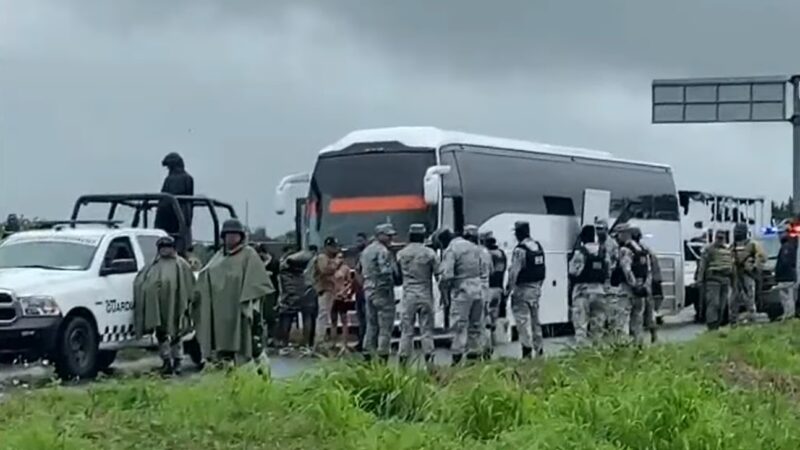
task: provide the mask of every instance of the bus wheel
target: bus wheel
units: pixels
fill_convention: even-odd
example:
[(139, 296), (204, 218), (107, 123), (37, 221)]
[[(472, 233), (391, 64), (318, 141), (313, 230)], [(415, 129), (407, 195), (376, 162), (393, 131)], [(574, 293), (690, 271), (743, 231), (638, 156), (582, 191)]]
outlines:
[(93, 379), (98, 373), (98, 353), (97, 334), (89, 320), (80, 316), (73, 316), (66, 319), (59, 337), (57, 356), (55, 363), (56, 372), (60, 378), (67, 380), (76, 379)]
[(117, 350), (109, 350), (105, 351), (99, 351), (97, 359), (97, 366), (98, 370), (105, 373), (109, 373), (111, 365), (113, 364), (116, 358), (117, 354)]
[(193, 338), (184, 342), (183, 345), (184, 353), (188, 355), (194, 364), (198, 366), (201, 366), (203, 362), (202, 353), (199, 343), (195, 336)]

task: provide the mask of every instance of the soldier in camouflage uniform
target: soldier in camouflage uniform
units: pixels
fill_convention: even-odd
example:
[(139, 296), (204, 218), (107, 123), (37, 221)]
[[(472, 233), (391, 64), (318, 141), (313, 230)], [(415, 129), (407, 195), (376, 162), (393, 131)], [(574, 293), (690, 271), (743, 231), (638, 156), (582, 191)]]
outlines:
[(619, 286), (613, 286), (610, 281), (613, 270), (618, 266), (619, 260), (619, 247), (615, 239), (610, 237), (607, 221), (601, 219), (595, 222), (595, 230), (599, 244), (605, 251), (609, 266), (609, 276), (604, 286), (606, 311), (607, 317), (607, 328), (614, 333), (626, 335), (629, 327), (629, 319), (625, 318), (629, 310), (625, 306), (620, 304), (619, 298), (620, 290)]
[[(615, 228), (619, 245), (619, 263), (612, 273), (612, 285), (620, 285), (618, 305), (615, 315), (616, 332), (623, 336), (632, 335), (636, 344), (643, 344), (644, 310), (646, 298), (650, 295), (651, 277), (649, 254), (632, 239), (634, 229), (629, 224), (624, 223)], [(627, 330), (622, 324), (628, 324)]]
[(481, 251), (477, 244), (478, 234), (477, 227), (468, 225), (464, 229), (463, 236), (454, 237), (445, 250), (442, 259), (441, 278), (442, 290), (445, 291), (445, 297), (450, 299), (451, 327), (453, 335), (451, 347), (453, 365), (459, 364), (466, 350), (468, 359), (477, 359), (481, 354), (483, 303), (483, 294), (481, 280)]
[(489, 276), (489, 303), (485, 312), (485, 319), (488, 336), (486, 343), (487, 346), (485, 356), (490, 357), (496, 345), (494, 340), (495, 336), (495, 331), (502, 303), (505, 301), (504, 291), (503, 287), (507, 263), (506, 256), (502, 249), (498, 247), (497, 242), (491, 232), (487, 232), (484, 237), (484, 244), (489, 252), (490, 257), (492, 261), (491, 272)]
[(422, 347), (426, 364), (433, 365), (434, 340), (433, 342), (434, 320), (433, 276), (439, 273), (439, 259), (435, 251), (423, 244), (425, 237), (426, 229), (424, 224), (412, 224), (409, 228), (409, 244), (397, 253), (398, 264), (402, 274), (403, 288), (401, 323), (401, 338), (399, 348), (400, 363), (405, 366), (412, 350), (412, 343), (415, 322), (418, 316), (422, 342)]
[(756, 294), (757, 280), (761, 275), (766, 258), (764, 253), (759, 244), (749, 239), (747, 226), (742, 223), (737, 223), (733, 230), (734, 242), (731, 249), (733, 254), (735, 274), (734, 280), (733, 299), (731, 311), (731, 324), (736, 325), (740, 320), (740, 312), (743, 307), (746, 311), (746, 318), (751, 321), (755, 319), (756, 309)]
[(584, 226), (580, 234), (581, 243), (570, 258), (568, 270), (573, 282), (572, 301), (572, 320), (575, 332), (576, 343), (584, 344), (590, 336), (596, 342), (603, 336), (607, 317), (605, 291), (605, 285), (609, 277), (609, 258), (604, 246), (601, 246), (595, 242), (595, 230), (593, 226)]
[(484, 336), (482, 346), (484, 359), (490, 359), (493, 350), (492, 341), (492, 337), (489, 330), (489, 323), (492, 319), (489, 313), (489, 309), (491, 301), (490, 285), (489, 281), (493, 268), (493, 262), (491, 254), (485, 244), (485, 240), (488, 236), (485, 232), (480, 238), (479, 247), (481, 251), (481, 259), (480, 274), (482, 291), (483, 311), (483, 325), (482, 325)]
[(731, 289), (734, 277), (734, 264), (731, 249), (725, 244), (725, 231), (717, 230), (714, 237), (714, 242), (706, 247), (703, 251), (695, 275), (695, 280), (700, 283), (704, 299), (706, 324), (709, 330), (715, 330), (721, 326), (725, 312), (730, 311)]
[(391, 350), (390, 344), (396, 310), (394, 292), (395, 281), (399, 276), (393, 254), (389, 248), (392, 238), (396, 233), (392, 224), (383, 224), (376, 227), (375, 231), (376, 237), (365, 249), (360, 256), (367, 310), (367, 327), (365, 339), (365, 358), (369, 360), (375, 351), (383, 362), (387, 362)]
[(515, 222), (514, 231), (518, 244), (514, 249), (508, 279), (507, 292), (511, 298), (511, 307), (515, 319), (522, 348), (522, 358), (527, 359), (531, 358), (534, 349), (538, 357), (543, 354), (543, 336), (539, 318), (539, 301), (541, 296), (542, 284), (545, 278), (545, 254), (542, 245), (530, 238), (530, 226), (528, 222)]
[(632, 237), (635, 243), (639, 245), (648, 254), (651, 268), (652, 280), (650, 294), (646, 299), (644, 311), (644, 327), (650, 332), (651, 338), (651, 343), (657, 342), (657, 325), (656, 314), (661, 305), (663, 298), (663, 293), (661, 287), (662, 281), (660, 267), (657, 256), (651, 249), (641, 242), (642, 234), (640, 227), (633, 226), (632, 231)]

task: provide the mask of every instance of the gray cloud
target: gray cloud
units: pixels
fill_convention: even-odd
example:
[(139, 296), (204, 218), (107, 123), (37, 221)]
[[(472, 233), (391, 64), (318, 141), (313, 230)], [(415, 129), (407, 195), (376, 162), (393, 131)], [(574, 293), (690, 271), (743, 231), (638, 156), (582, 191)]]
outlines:
[(788, 125), (653, 126), (649, 124), (649, 82), (656, 77), (782, 73), (791, 70), (792, 33), (800, 4), (787, 1), (695, 1), (651, 2), (507, 1), (493, 5), (475, 0), (424, 2), (293, 1), (289, 2), (225, 1), (86, 1), (0, 0), (0, 133), (0, 215), (12, 211), (55, 217), (66, 215), (75, 196), (84, 192), (156, 189), (163, 174), (158, 164), (165, 151), (183, 152), (202, 192), (235, 202), (241, 213), (249, 201), (251, 222), (282, 230), (291, 226), (288, 218), (277, 219), (271, 212), (273, 187), (283, 174), (309, 169), (317, 150), (352, 129), (377, 126), (427, 124), (476, 132), (608, 150), (627, 157), (672, 163), (680, 186), (783, 197), (790, 191), (790, 133)]

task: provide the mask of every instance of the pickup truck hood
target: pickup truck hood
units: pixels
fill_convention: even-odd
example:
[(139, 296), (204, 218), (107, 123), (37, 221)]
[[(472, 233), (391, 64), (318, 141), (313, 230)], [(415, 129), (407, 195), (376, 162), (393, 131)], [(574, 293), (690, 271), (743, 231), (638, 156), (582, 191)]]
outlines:
[(0, 289), (5, 288), (13, 291), (18, 295), (40, 295), (53, 292), (54, 288), (58, 288), (61, 285), (86, 279), (89, 275), (84, 271), (51, 270), (34, 268), (6, 268), (0, 270)]

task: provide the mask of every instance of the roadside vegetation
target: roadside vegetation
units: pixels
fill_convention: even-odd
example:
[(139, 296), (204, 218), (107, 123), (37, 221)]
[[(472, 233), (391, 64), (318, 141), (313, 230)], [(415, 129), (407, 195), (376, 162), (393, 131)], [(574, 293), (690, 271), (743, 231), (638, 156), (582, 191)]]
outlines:
[(659, 346), (643, 351), (625, 347), (587, 350), (541, 362), (502, 361), (455, 370), (441, 369), (434, 373), (390, 367), (332, 364), (325, 369), (289, 380), (274, 380), (245, 369), (229, 373), (214, 373), (191, 382), (170, 382), (144, 378), (97, 383), (85, 389), (58, 387), (14, 395), (0, 405), (0, 449), (46, 449), (394, 449), (800, 449), (800, 321), (786, 324), (759, 326), (706, 335), (688, 344)]

